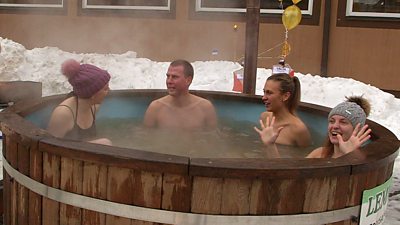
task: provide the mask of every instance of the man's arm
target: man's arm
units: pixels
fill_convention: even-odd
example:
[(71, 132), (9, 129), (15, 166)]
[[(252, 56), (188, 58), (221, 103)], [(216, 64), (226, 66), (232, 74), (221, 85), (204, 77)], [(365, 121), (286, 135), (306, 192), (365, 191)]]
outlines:
[(210, 101), (207, 100), (205, 105), (204, 110), (206, 113), (206, 129), (211, 130), (213, 130), (217, 128), (218, 122), (216, 113), (215, 109), (213, 105)]
[(158, 103), (155, 101), (153, 101), (149, 106), (146, 111), (144, 117), (144, 123), (143, 121), (144, 126), (149, 127), (156, 127), (157, 123), (157, 113), (159, 106), (158, 108)]

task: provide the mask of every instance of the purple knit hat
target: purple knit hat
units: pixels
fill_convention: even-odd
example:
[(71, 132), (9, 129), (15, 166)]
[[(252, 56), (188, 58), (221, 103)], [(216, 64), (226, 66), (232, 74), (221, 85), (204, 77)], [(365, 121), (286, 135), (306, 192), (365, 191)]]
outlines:
[(111, 77), (109, 73), (105, 70), (103, 70), (93, 65), (87, 64), (80, 64), (76, 60), (70, 59), (64, 62), (61, 67), (61, 72), (67, 77), (69, 82), (73, 86), (73, 91), (78, 97), (83, 98), (90, 98), (104, 87), (109, 81)]

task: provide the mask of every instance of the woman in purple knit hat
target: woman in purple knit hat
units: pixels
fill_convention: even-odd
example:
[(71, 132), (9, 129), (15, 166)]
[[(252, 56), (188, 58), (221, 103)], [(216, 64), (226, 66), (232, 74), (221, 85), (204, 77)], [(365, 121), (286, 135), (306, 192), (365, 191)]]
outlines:
[(61, 67), (61, 73), (67, 77), (69, 82), (72, 86), (73, 90), (67, 98), (56, 107), (52, 113), (48, 126), (48, 132), (56, 137), (85, 141), (101, 144), (111, 145), (111, 140), (104, 138), (98, 138), (96, 135), (95, 121), (98, 108), (109, 91), (109, 81), (111, 77), (107, 71), (90, 64), (81, 64), (75, 60), (69, 59), (64, 62)]

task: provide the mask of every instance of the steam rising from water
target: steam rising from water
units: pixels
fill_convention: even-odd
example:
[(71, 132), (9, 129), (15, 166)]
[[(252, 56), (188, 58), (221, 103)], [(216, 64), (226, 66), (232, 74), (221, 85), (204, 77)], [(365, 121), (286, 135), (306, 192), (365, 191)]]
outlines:
[[(138, 58), (135, 52), (129, 51), (123, 54), (81, 54), (66, 52), (54, 47), (35, 48), (30, 51), (20, 44), (0, 37), (1, 52), (0, 57), (0, 81), (25, 80), (42, 82), (44, 96), (70, 92), (71, 87), (60, 71), (60, 66), (63, 61), (69, 58), (73, 58), (84, 63), (90, 63), (109, 71), (112, 76), (110, 84), (110, 89), (165, 89), (165, 73), (170, 62), (157, 62), (144, 58)], [(345, 96), (356, 95), (362, 95), (370, 101), (372, 108), (369, 118), (388, 128), (400, 139), (400, 117), (396, 116), (400, 109), (400, 100), (388, 93), (382, 91), (377, 88), (352, 79), (336, 77), (325, 78), (315, 75), (295, 73), (301, 83), (302, 96), (301, 101), (332, 107), (344, 100)], [(192, 64), (196, 68), (191, 90), (232, 91), (233, 83), (233, 72), (241, 68), (238, 63), (227, 61), (197, 61)], [(266, 78), (271, 75), (271, 69), (257, 68), (256, 93), (261, 95)]]
[[(98, 131), (98, 136), (110, 138), (115, 146), (123, 147), (133, 149), (138, 149), (153, 152), (183, 156), (194, 158), (264, 158), (268, 157), (265, 153), (258, 135), (252, 128), (257, 124), (249, 122), (224, 120), (222, 117), (219, 121), (219, 129), (216, 131), (193, 131), (189, 132), (185, 131), (166, 129), (146, 129), (141, 126), (141, 121), (136, 121), (132, 118), (124, 119), (108, 119), (98, 120), (96, 124)], [(280, 146), (280, 153), (282, 158), (301, 158), (306, 156), (315, 146), (310, 147), (306, 149), (301, 149), (294, 147), (290, 147)]]

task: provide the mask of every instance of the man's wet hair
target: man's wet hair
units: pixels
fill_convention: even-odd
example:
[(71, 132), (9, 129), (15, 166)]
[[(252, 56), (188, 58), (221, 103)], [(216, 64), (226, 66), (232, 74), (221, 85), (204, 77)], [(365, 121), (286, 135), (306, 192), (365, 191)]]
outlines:
[(170, 66), (176, 67), (177, 66), (183, 66), (183, 71), (185, 76), (188, 77), (188, 76), (193, 78), (194, 74), (194, 70), (193, 67), (190, 62), (189, 62), (185, 60), (179, 59), (177, 60), (173, 60), (175, 61), (171, 62)]

